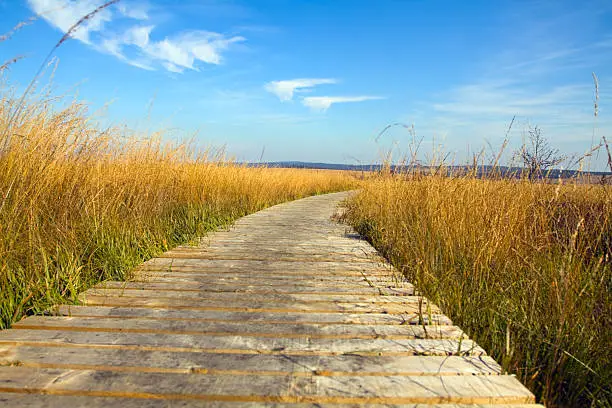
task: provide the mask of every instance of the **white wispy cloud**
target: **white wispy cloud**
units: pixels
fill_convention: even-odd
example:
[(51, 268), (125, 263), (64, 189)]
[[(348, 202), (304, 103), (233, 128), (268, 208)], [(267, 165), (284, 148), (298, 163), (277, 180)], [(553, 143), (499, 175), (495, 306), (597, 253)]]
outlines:
[(231, 44), (244, 41), (244, 37), (238, 36), (226, 37), (221, 34), (207, 31), (191, 31), (157, 41), (151, 40), (151, 33), (155, 26), (136, 26), (129, 29), (122, 34), (105, 40), (101, 45), (107, 52), (131, 63), (132, 59), (127, 56), (135, 53), (141, 59), (141, 63), (151, 66), (159, 64), (169, 71), (179, 73), (186, 69), (197, 70), (197, 61), (217, 65), (222, 63), (222, 54)]
[[(91, 12), (104, 3), (104, 0), (84, 0), (80, 1), (60, 0), (28, 0), (28, 4), (33, 11), (38, 14), (51, 25), (65, 33), (81, 18)], [(86, 21), (73, 33), (73, 37), (87, 44), (91, 44), (90, 33), (102, 31), (106, 23), (112, 21), (112, 11), (108, 8), (102, 10), (90, 19)]]
[[(528, 35), (517, 36), (516, 43), (488, 56), (478, 64), (479, 70), (471, 80), (444, 89), (417, 105), (423, 113), (417, 116), (411, 114), (402, 119), (416, 122), (418, 129), (425, 135), (447, 134), (448, 147), (464, 152), (466, 144), (478, 148), (486, 140), (498, 146), (508, 135), (509, 139), (508, 153), (518, 149), (523, 142), (524, 134), (528, 126), (539, 126), (554, 147), (559, 147), (566, 155), (585, 151), (603, 135), (609, 134), (612, 127), (612, 117), (609, 110), (612, 105), (612, 87), (602, 86), (610, 78), (604, 68), (612, 62), (612, 53), (608, 52), (612, 44), (611, 37), (604, 37), (599, 41), (580, 41), (580, 37), (576, 36), (569, 40), (563, 35), (566, 26), (550, 22), (550, 27), (541, 35), (542, 41), (535, 41)], [(600, 73), (599, 116), (594, 118), (594, 88), (591, 72)], [(514, 121), (512, 129), (508, 132), (510, 121)]]
[(444, 103), (433, 103), (434, 110), (445, 114), (468, 115), (472, 117), (485, 116), (491, 117), (497, 115), (508, 117), (513, 115), (526, 116), (548, 115), (562, 112), (570, 108), (574, 109), (589, 100), (592, 88), (588, 83), (584, 84), (560, 85), (547, 88), (527, 85), (510, 81), (501, 82), (483, 82), (460, 86), (450, 91)]
[[(462, 141), (478, 145), (485, 139), (494, 138), (504, 138), (510, 121), (515, 118), (513, 129), (510, 135), (512, 142), (520, 143), (523, 131), (528, 124), (539, 125), (556, 141), (578, 142), (586, 140), (590, 141), (593, 123), (593, 91), (589, 76), (585, 75), (584, 80), (579, 83), (560, 85), (533, 84), (511, 81), (480, 81), (454, 88), (438, 97), (444, 101), (433, 103), (426, 109), (427, 113), (418, 118), (421, 130), (428, 128), (433, 133), (445, 133), (449, 135), (449, 144)], [(605, 106), (603, 98), (599, 105)], [(601, 121), (602, 126), (607, 121)]]
[(134, 45), (141, 48), (144, 48), (148, 46), (150, 39), (150, 34), (154, 27), (155, 26), (150, 25), (146, 26), (137, 26), (130, 28), (124, 33), (123, 38), (123, 43)]
[(289, 101), (293, 99), (295, 93), (312, 88), (318, 85), (329, 84), (333, 84), (337, 83), (337, 80), (330, 78), (300, 78), (291, 80), (271, 81), (265, 85), (265, 89), (278, 97), (283, 102)]
[[(199, 63), (219, 65), (223, 60), (222, 54), (233, 44), (245, 41), (243, 36), (227, 36), (214, 32), (202, 30), (194, 30), (186, 31), (157, 40), (151, 38), (156, 26), (152, 24), (143, 25), (142, 21), (149, 20), (149, 12), (144, 3), (123, 3), (104, 9), (88, 20), (73, 33), (74, 38), (100, 51), (112, 55), (129, 64), (142, 69), (153, 70), (161, 67), (171, 72), (180, 73), (187, 69), (197, 71)], [(105, 0), (27, 0), (30, 8), (45, 19), (48, 23), (65, 33), (81, 18), (103, 4)], [(136, 24), (129, 24), (120, 31), (115, 30), (110, 26), (116, 19), (141, 21)], [(118, 24), (123, 27), (127, 24)]]
[(337, 96), (333, 97), (327, 96), (316, 96), (312, 97), (307, 97), (303, 98), (302, 103), (313, 110), (318, 111), (324, 112), (331, 107), (332, 104), (341, 103), (350, 103), (367, 101), (372, 100), (376, 100), (385, 99), (384, 97), (376, 96)]
[[(594, 67), (589, 65), (586, 69), (573, 68), (577, 74), (571, 81), (551, 81), (547, 79), (566, 69), (570, 61), (580, 63), (581, 52), (569, 53), (550, 51), (556, 57), (536, 59), (532, 65), (518, 64), (507, 71), (499, 71), (507, 75), (492, 75), (450, 88), (435, 95), (435, 101), (419, 104), (422, 113), (406, 115), (402, 120), (415, 122), (420, 135), (438, 141), (441, 135), (445, 135), (444, 150), (458, 152), (457, 162), (471, 159), (469, 149), (478, 152), (484, 146), (487, 154), (498, 154), (505, 139), (509, 138), (502, 159), (510, 163), (513, 158), (513, 153), (520, 149), (529, 126), (539, 126), (551, 144), (569, 156), (587, 151), (593, 143), (598, 143), (600, 136), (609, 134), (612, 127), (612, 119), (607, 111), (612, 104), (612, 87), (600, 86), (599, 115), (595, 120), (594, 113), (594, 93), (591, 72)], [(592, 157), (593, 169), (605, 169), (605, 156), (600, 154)]]
[(128, 4), (124, 2), (120, 2), (117, 7), (119, 12), (126, 17), (138, 20), (149, 20), (149, 15), (147, 7), (143, 4)]

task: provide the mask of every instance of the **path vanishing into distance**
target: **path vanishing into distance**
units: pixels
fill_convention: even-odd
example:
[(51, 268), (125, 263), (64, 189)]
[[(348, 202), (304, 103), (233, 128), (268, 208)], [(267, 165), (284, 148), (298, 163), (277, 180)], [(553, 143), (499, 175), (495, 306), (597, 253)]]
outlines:
[(143, 264), (132, 282), (104, 282), (82, 294), (82, 306), (59, 306), (53, 316), (31, 316), (0, 333), (0, 405), (22, 407), (226, 407), (387, 406), (480, 404), (484, 406), (533, 407), (534, 396), (511, 375), (503, 375), (501, 367), (433, 305), (425, 299), (350, 228), (331, 219), (347, 192), (313, 197), (278, 205), (238, 220), (230, 230), (217, 232), (202, 240), (201, 246), (181, 246)]

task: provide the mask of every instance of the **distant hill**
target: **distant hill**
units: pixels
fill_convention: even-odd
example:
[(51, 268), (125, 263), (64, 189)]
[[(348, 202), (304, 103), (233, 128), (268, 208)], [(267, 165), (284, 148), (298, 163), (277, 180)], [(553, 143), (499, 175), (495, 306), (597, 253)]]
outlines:
[[(248, 163), (247, 165), (251, 167), (263, 166), (275, 168), (293, 168), (316, 169), (358, 171), (379, 171), (384, 167), (380, 164), (369, 164), (365, 165), (353, 164), (343, 164), (295, 161), (280, 161), (278, 162)], [(497, 168), (497, 174), (507, 177), (519, 177), (524, 169), (517, 167), (501, 166)], [(552, 169), (547, 174), (547, 178), (561, 178), (563, 179), (575, 177), (579, 172), (575, 170), (560, 170)], [(472, 168), (465, 166), (451, 166), (446, 169), (451, 173), (462, 172), (471, 172)], [(480, 177), (491, 174), (493, 170), (492, 166), (484, 165), (478, 167), (478, 176)], [(580, 172), (584, 175), (589, 174), (596, 177), (607, 176), (612, 176), (611, 172)], [(392, 165), (390, 169), (394, 172), (400, 172), (410, 169), (405, 166)], [(421, 166), (423, 171), (431, 168), (427, 166)]]
[(376, 164), (372, 165), (359, 165), (343, 164), (325, 163), (311, 162), (289, 161), (284, 161), (280, 162), (269, 162), (255, 165), (260, 165), (262, 164), (269, 167), (278, 168), (294, 168), (317, 169), (337, 170), (368, 171), (373, 171), (380, 170), (381, 166)]

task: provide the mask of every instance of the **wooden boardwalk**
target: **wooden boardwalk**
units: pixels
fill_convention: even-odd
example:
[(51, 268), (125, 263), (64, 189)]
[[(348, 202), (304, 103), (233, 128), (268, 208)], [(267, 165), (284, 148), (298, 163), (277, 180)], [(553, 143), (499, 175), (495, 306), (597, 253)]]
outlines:
[(240, 219), (231, 230), (215, 233), (198, 247), (180, 247), (144, 264), (133, 282), (106, 282), (82, 294), (82, 306), (59, 306), (56, 316), (31, 316), (0, 333), (0, 406), (44, 407), (235, 407), (375, 406), (469, 405), (535, 408), (533, 395), (512, 376), (502, 374), (500, 366), (464, 334), (437, 307), (415, 293), (413, 286), (397, 276), (373, 248), (349, 229), (330, 220), (345, 192), (309, 198), (280, 205)]

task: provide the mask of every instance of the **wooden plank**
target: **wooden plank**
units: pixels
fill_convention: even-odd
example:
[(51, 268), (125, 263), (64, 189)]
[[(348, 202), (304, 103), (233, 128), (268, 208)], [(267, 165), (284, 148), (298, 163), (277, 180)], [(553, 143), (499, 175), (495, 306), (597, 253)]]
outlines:
[[(417, 293), (416, 289), (411, 285), (402, 283), (396, 284), (389, 282), (385, 285), (367, 281), (343, 284), (339, 282), (326, 281), (276, 281), (272, 279), (265, 279), (259, 280), (253, 277), (242, 279), (234, 279), (227, 277), (206, 278), (185, 276), (172, 276), (167, 274), (154, 276), (137, 276), (128, 281), (135, 287), (148, 284), (159, 285), (160, 290), (166, 284), (204, 289), (209, 288), (225, 292), (224, 288), (234, 288), (238, 291), (248, 288), (277, 289), (287, 292), (292, 289), (311, 290), (340, 291), (336, 293), (349, 293), (353, 289), (356, 294), (368, 292), (385, 295), (381, 291), (391, 294), (411, 295)], [(99, 287), (130, 287), (130, 284), (121, 286), (127, 282), (121, 282), (108, 285), (101, 283)]]
[(402, 278), (396, 277), (389, 273), (379, 274), (371, 274), (367, 272), (356, 270), (342, 273), (333, 271), (329, 272), (324, 270), (312, 270), (308, 269), (287, 271), (282, 269), (274, 270), (273, 268), (263, 269), (257, 269), (219, 268), (215, 269), (194, 267), (168, 267), (156, 269), (138, 269), (133, 272), (135, 276), (157, 276), (161, 274), (168, 276), (191, 276), (195, 278), (212, 278), (223, 277), (252, 278), (287, 280), (314, 280), (318, 279), (325, 280), (365, 280), (378, 281), (405, 282)]
[[(194, 271), (177, 271), (159, 271), (139, 272), (134, 274), (134, 278), (149, 278), (153, 279), (166, 278), (177, 279), (177, 283), (183, 280), (199, 283), (224, 283), (239, 284), (242, 282), (255, 285), (276, 285), (280, 286), (293, 285), (305, 285), (307, 286), (318, 285), (341, 286), (346, 287), (363, 287), (364, 284), (369, 286), (363, 274), (356, 275), (342, 276), (324, 274), (314, 275), (304, 275), (300, 274), (288, 275), (284, 275), (279, 272), (264, 274), (258, 274), (248, 271), (218, 272), (214, 273), (206, 271), (202, 273)], [(391, 278), (367, 277), (372, 282), (381, 282), (381, 286), (385, 284), (392, 284), (396, 282), (408, 284), (410, 283)]]
[(443, 356), (360, 356), (356, 355), (326, 356), (298, 355), (289, 357), (282, 355), (235, 354), (215, 354), (145, 350), (92, 348), (87, 349), (25, 346), (0, 348), (0, 365), (14, 365), (45, 368), (97, 369), (107, 371), (160, 372), (206, 374), (243, 375), (277, 375), (309, 376), (315, 375), (334, 376), (379, 376), (392, 375), (396, 376), (447, 375), (498, 375), (502, 373), (501, 367), (489, 356), (471, 357)]
[(143, 275), (155, 276), (161, 274), (173, 274), (177, 276), (192, 276), (196, 278), (204, 278), (209, 277), (213, 278), (230, 276), (240, 278), (250, 278), (259, 277), (263, 279), (305, 280), (318, 279), (328, 280), (349, 278), (363, 280), (366, 278), (370, 280), (392, 281), (403, 282), (403, 279), (397, 279), (389, 274), (371, 274), (358, 271), (341, 273), (311, 270), (296, 270), (290, 271), (267, 269), (209, 269), (178, 267), (174, 267), (170, 270), (166, 269), (140, 269), (133, 272), (135, 276)]
[(174, 297), (133, 297), (123, 296), (111, 297), (86, 294), (81, 298), (83, 304), (91, 306), (118, 306), (168, 308), (191, 310), (245, 311), (256, 311), (276, 313), (300, 313), (362, 313), (395, 314), (440, 314), (439, 309), (415, 303), (398, 304), (394, 303), (336, 302), (292, 302), (250, 301), (246, 299), (232, 301)]
[(209, 260), (187, 259), (155, 258), (144, 263), (142, 267), (146, 269), (151, 267), (162, 268), (169, 268), (194, 267), (204, 269), (233, 269), (262, 270), (282, 271), (284, 274), (292, 271), (314, 271), (319, 272), (324, 270), (338, 272), (357, 272), (364, 271), (372, 274), (377, 273), (388, 274), (394, 272), (390, 266), (384, 262), (377, 262), (369, 261), (348, 263), (346, 262), (323, 262), (308, 260), (297, 263), (292, 261), (278, 260), (236, 259), (232, 260), (224, 259), (213, 259)]
[[(283, 280), (249, 277), (244, 279), (228, 276), (208, 278), (209, 277), (177, 276), (169, 272), (154, 276), (144, 276), (124, 282), (110, 281), (102, 282), (94, 287), (99, 288), (128, 288), (186, 290), (206, 290), (210, 288), (221, 288), (229, 286), (244, 287), (253, 287), (286, 289), (299, 288), (340, 291), (348, 294), (351, 290), (360, 291), (367, 291), (367, 293), (376, 293), (379, 288), (386, 288), (382, 285), (378, 286), (371, 282), (369, 283), (365, 280), (349, 280), (345, 281), (339, 280), (325, 280)], [(405, 285), (400, 289), (413, 289), (412, 285)]]
[(103, 372), (91, 370), (39, 369), (27, 367), (0, 367), (0, 391), (15, 390), (38, 393), (54, 393), (66, 395), (82, 395), (154, 398), (171, 400), (192, 399), (211, 401), (260, 402), (355, 403), (483, 403), (534, 403), (534, 397), (513, 376), (439, 376), (339, 377), (316, 376), (312, 377), (272, 377), (268, 376), (200, 375), (167, 373)]
[[(331, 293), (325, 294), (319, 294), (297, 293), (293, 294), (281, 293), (267, 293), (263, 294), (249, 293), (248, 300), (253, 302), (288, 303), (352, 303), (357, 304), (362, 303), (391, 305), (407, 305), (422, 304), (424, 309), (429, 306), (433, 309), (438, 309), (421, 296), (395, 296), (340, 294)], [(203, 300), (217, 300), (227, 302), (232, 302), (245, 299), (245, 294), (237, 292), (211, 292), (204, 290), (189, 291), (168, 289), (113, 288), (92, 288), (82, 294), (84, 298), (91, 296), (119, 297), (123, 296), (130, 297), (159, 298), (185, 298)]]
[(369, 244), (365, 242), (351, 242), (345, 239), (318, 239), (312, 237), (307, 241), (293, 239), (281, 238), (273, 241), (263, 237), (256, 237), (246, 234), (240, 236), (234, 233), (221, 237), (216, 237), (212, 239), (202, 239), (200, 243), (196, 246), (176, 247), (180, 249), (199, 248), (214, 248), (235, 245), (271, 248), (278, 246), (283, 248), (294, 247), (299, 249), (330, 248), (338, 249), (344, 251), (352, 250), (359, 251), (363, 253), (376, 253), (376, 250)]
[(305, 255), (293, 254), (295, 255), (278, 256), (274, 254), (266, 255), (267, 254), (260, 255), (248, 253), (239, 254), (233, 254), (229, 253), (225, 254), (187, 253), (169, 251), (159, 255), (159, 258), (176, 259), (203, 260), (244, 260), (253, 261), (276, 262), (296, 262), (300, 263), (304, 262), (335, 263), (333, 264), (344, 263), (353, 263), (374, 262), (379, 261), (376, 259), (361, 257), (341, 255), (329, 255), (325, 254)]
[(202, 267), (194, 265), (194, 266), (170, 266), (142, 268), (132, 271), (136, 275), (142, 273), (146, 274), (169, 273), (175, 273), (205, 276), (228, 276), (235, 273), (237, 276), (250, 277), (258, 276), (262, 278), (307, 279), (343, 279), (347, 278), (358, 279), (364, 279), (364, 278), (385, 280), (404, 281), (401, 277), (394, 276), (389, 272), (384, 271), (372, 273), (366, 270), (360, 270), (356, 269), (343, 271), (337, 270), (329, 270), (303, 267), (298, 269), (287, 269), (280, 267), (276, 268), (273, 266), (266, 268), (262, 266), (254, 267), (229, 266), (215, 267), (209, 265)]
[[(370, 246), (352, 246), (326, 243), (314, 245), (315, 244), (301, 245), (293, 243), (289, 244), (277, 243), (271, 243), (263, 245), (259, 242), (245, 242), (228, 241), (221, 243), (217, 242), (201, 246), (195, 247), (198, 251), (205, 252), (226, 252), (229, 250), (235, 250), (239, 252), (249, 251), (256, 252), (288, 253), (311, 254), (318, 254), (323, 252), (330, 253), (335, 253), (343, 255), (358, 255), (362, 258), (366, 255), (375, 255), (379, 256), (375, 250)], [(194, 247), (178, 247), (172, 250), (190, 252), (194, 250)]]
[(152, 318), (160, 320), (179, 320), (198, 321), (196, 320), (223, 322), (231, 321), (254, 322), (273, 324), (341, 324), (370, 325), (382, 324), (391, 325), (419, 324), (423, 323), (443, 325), (453, 325), (449, 318), (443, 315), (421, 315), (417, 313), (407, 314), (378, 314), (374, 313), (364, 314), (336, 313), (297, 313), (293, 312), (275, 313), (253, 311), (247, 312), (237, 311), (183, 310), (179, 309), (157, 308), (116, 307), (94, 306), (69, 306), (65, 305), (59, 307), (56, 312), (61, 315), (72, 316), (97, 317), (113, 317), (122, 319), (139, 318)]
[(17, 345), (39, 345), (69, 347), (104, 347), (111, 348), (156, 349), (160, 350), (211, 353), (266, 354), (297, 355), (338, 355), (342, 354), (373, 355), (468, 355), (476, 356), (487, 355), (482, 349), (470, 340), (392, 339), (346, 339), (265, 337), (231, 335), (223, 336), (214, 336), (173, 334), (73, 331), (21, 329), (0, 332), (0, 346)]
[(167, 283), (186, 284), (197, 286), (202, 285), (216, 286), (223, 285), (230, 285), (234, 286), (238, 289), (242, 286), (287, 288), (296, 287), (303, 287), (307, 288), (316, 287), (325, 287), (347, 289), (370, 288), (381, 291), (380, 294), (397, 294), (410, 295), (416, 293), (415, 287), (408, 283), (389, 280), (370, 279), (350, 280), (316, 279), (295, 278), (297, 279), (265, 277), (248, 276), (234, 276), (226, 274), (215, 276), (200, 276), (171, 272), (169, 273), (162, 273), (136, 276), (130, 279), (130, 282), (145, 283), (152, 282)]
[(399, 339), (452, 339), (467, 338), (457, 326), (434, 326), (428, 327), (413, 325), (353, 325), (333, 324), (321, 325), (300, 323), (296, 324), (275, 325), (264, 322), (245, 322), (241, 321), (225, 322), (199, 322), (180, 320), (159, 321), (154, 319), (122, 320), (107, 318), (53, 316), (31, 316), (13, 325), (14, 329), (86, 330), (95, 331), (180, 334), (205, 335), (225, 335), (229, 334), (247, 336), (328, 338), (359, 338), (363, 339), (372, 338)]
[(176, 255), (192, 256), (197, 259), (196, 257), (206, 257), (210, 256), (214, 259), (227, 256), (231, 259), (235, 258), (258, 259), (272, 257), (276, 260), (282, 261), (286, 258), (292, 258), (296, 257), (317, 260), (321, 258), (336, 260), (346, 261), (346, 259), (354, 259), (358, 262), (365, 260), (380, 260), (380, 258), (374, 258), (372, 254), (365, 256), (362, 251), (339, 251), (331, 249), (317, 251), (311, 250), (302, 250), (289, 248), (283, 249), (278, 248), (274, 249), (250, 248), (233, 245), (229, 245), (223, 249), (208, 248), (190, 249), (175, 249), (169, 252), (169, 254)]
[(236, 272), (200, 273), (177, 271), (158, 271), (154, 272), (140, 272), (133, 277), (136, 279), (150, 279), (169, 278), (174, 279), (178, 282), (185, 280), (197, 283), (204, 283), (223, 282), (235, 284), (239, 284), (242, 282), (255, 285), (259, 284), (262, 285), (322, 285), (326, 284), (331, 286), (358, 287), (365, 285), (378, 287), (395, 286), (414, 287), (410, 283), (404, 280), (391, 277), (378, 277), (365, 275), (361, 274), (353, 276), (340, 276), (319, 274), (317, 275), (282, 275), (281, 273), (269, 274), (257, 274), (250, 272)]
[(373, 248), (365, 245), (360, 246), (332, 244), (327, 243), (323, 244), (314, 244), (310, 243), (301, 245), (294, 243), (290, 243), (284, 244), (279, 242), (264, 244), (260, 242), (242, 242), (230, 240), (222, 243), (217, 242), (193, 247), (191, 246), (182, 246), (176, 247), (171, 251), (191, 253), (195, 251), (201, 253), (211, 253), (209, 252), (222, 253), (230, 251), (256, 253), (260, 252), (283, 253), (297, 253), (303, 255), (311, 254), (317, 255), (322, 253), (344, 255), (358, 255), (361, 259), (366, 255), (376, 255), (377, 259), (380, 256)]
[(322, 262), (314, 260), (306, 260), (301, 264), (280, 259), (273, 260), (241, 259), (230, 260), (224, 259), (201, 260), (195, 259), (181, 259), (155, 258), (144, 263), (142, 267), (165, 267), (172, 266), (183, 267), (194, 266), (216, 268), (238, 267), (255, 269), (260, 268), (265, 268), (269, 265), (275, 269), (282, 269), (287, 271), (308, 269), (338, 271), (353, 271), (366, 270), (376, 272), (389, 272), (392, 268), (385, 262), (375, 262), (371, 260), (365, 260), (361, 262), (348, 263), (344, 262)]
[(111, 289), (120, 290), (124, 289), (141, 290), (167, 290), (189, 292), (224, 292), (262, 294), (283, 294), (336, 295), (397, 295), (402, 296), (414, 294), (413, 288), (391, 288), (393, 289), (371, 287), (365, 283), (359, 286), (340, 286), (318, 285), (314, 284), (309, 286), (301, 285), (263, 284), (256, 285), (248, 283), (237, 283), (227, 281), (204, 283), (200, 281), (179, 281), (171, 279), (162, 280), (119, 282), (106, 282), (96, 285), (93, 289)]
[(195, 255), (227, 255), (232, 254), (244, 256), (245, 255), (250, 256), (260, 254), (264, 254), (276, 257), (276, 260), (283, 261), (283, 257), (290, 257), (294, 256), (305, 257), (312, 257), (311, 262), (315, 262), (319, 258), (323, 256), (332, 258), (337, 256), (341, 258), (354, 258), (360, 263), (387, 263), (378, 254), (360, 249), (354, 249), (350, 248), (344, 249), (331, 246), (310, 247), (306, 248), (284, 246), (280, 245), (275, 248), (250, 245), (250, 243), (238, 244), (227, 243), (222, 247), (208, 246), (193, 248), (180, 248), (172, 250), (172, 253), (178, 254)]
[[(360, 262), (356, 262), (353, 264), (348, 264), (341, 262), (319, 262), (315, 260), (305, 261), (308, 264), (312, 264), (312, 266), (326, 267), (333, 268), (351, 269), (363, 267), (370, 268), (378, 267), (379, 268), (385, 266), (389, 269), (389, 263), (382, 258), (376, 258), (376, 261), (372, 258), (363, 257)], [(191, 264), (198, 261), (181, 260), (179, 259), (173, 262), (167, 258), (154, 258), (143, 263), (146, 265), (161, 265), (173, 263), (176, 264)], [(244, 265), (248, 264), (253, 265), (266, 263), (269, 261), (254, 260), (248, 259), (247, 259), (233, 261), (225, 260), (213, 260), (214, 263), (220, 265), (231, 263), (238, 263)], [(284, 262), (281, 260), (280, 262), (285, 263), (287, 268), (291, 268), (293, 263), (291, 262)]]
[(161, 289), (192, 291), (219, 291), (224, 292), (261, 291), (281, 293), (309, 293), (313, 294), (322, 293), (351, 294), (398, 295), (414, 295), (414, 287), (407, 285), (403, 287), (379, 287), (371, 285), (366, 282), (341, 284), (336, 282), (319, 283), (319, 282), (280, 283), (272, 281), (263, 282), (252, 279), (247, 281), (223, 278), (214, 280), (198, 279), (164, 278), (156, 277), (152, 279), (132, 280), (128, 282), (103, 282), (93, 287), (100, 289), (108, 288), (119, 289), (123, 288), (136, 289), (146, 289), (150, 290)]
[[(116, 406), (124, 408), (141, 408), (145, 406), (149, 408), (169, 408), (168, 400), (152, 399), (145, 400), (138, 398), (81, 396), (10, 393), (6, 393), (0, 393), (0, 405), (13, 406), (23, 408), (38, 408), (42, 407), (51, 408), (81, 407), (96, 408), (106, 408), (110, 406)], [(181, 401), (172, 401), (171, 407), (176, 408), (274, 408), (312, 408), (313, 404), (303, 403), (254, 402), (235, 402), (185, 400)], [(478, 406), (461, 404), (429, 404), (425, 407), (420, 404), (368, 404), (368, 408), (494, 408), (545, 408), (541, 405), (523, 404), (479, 404)], [(316, 404), (320, 408), (355, 408), (356, 404)]]

